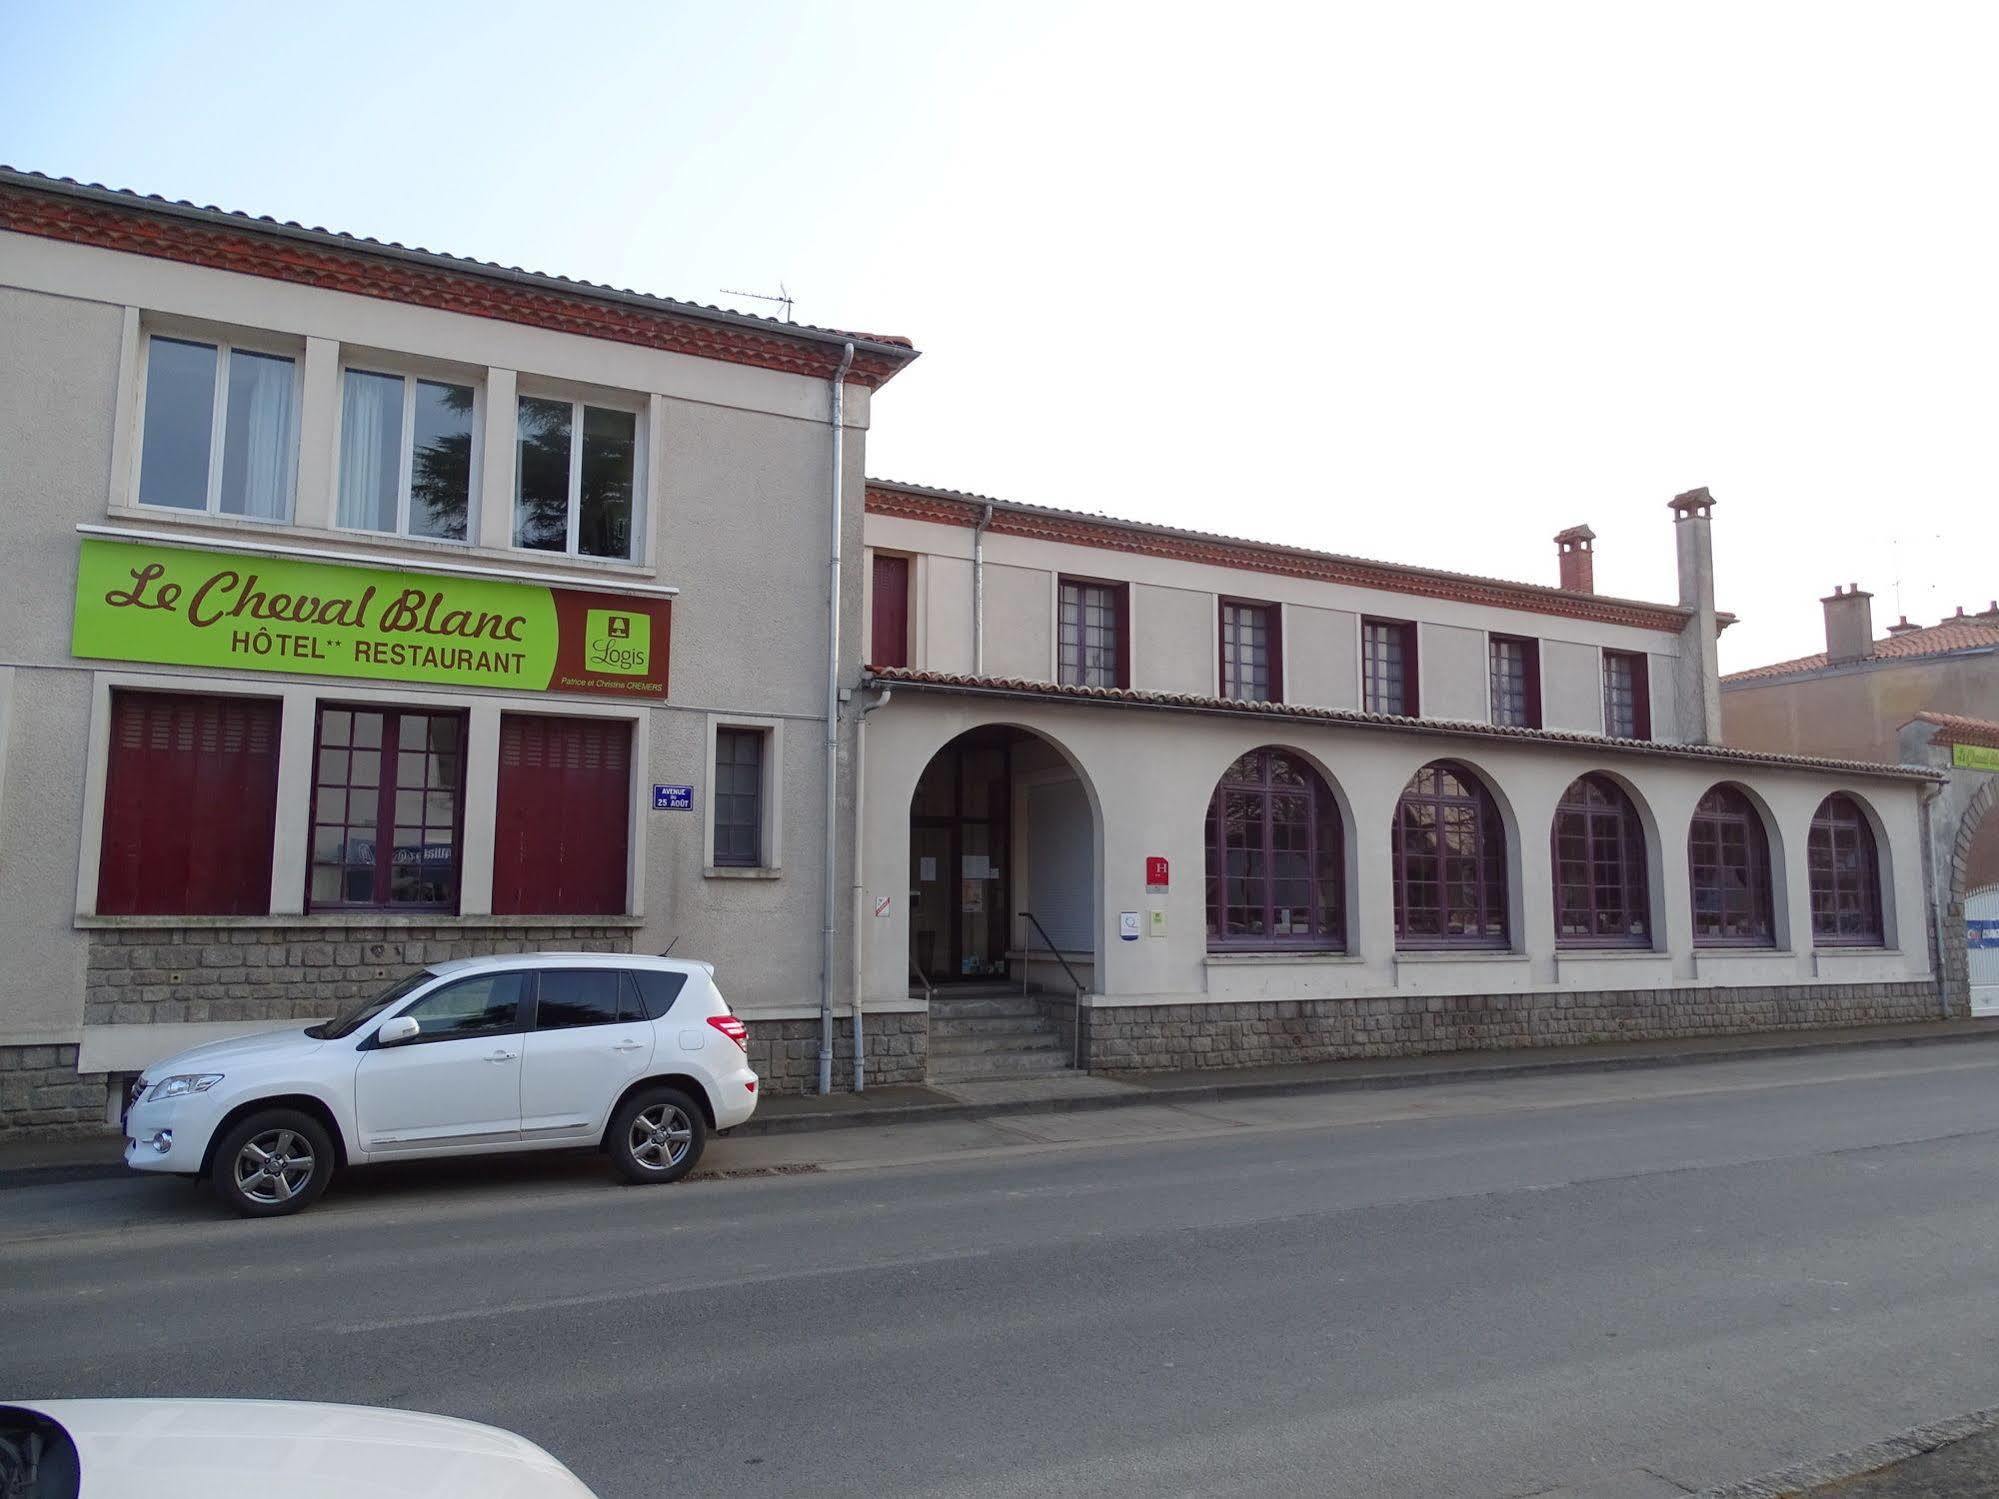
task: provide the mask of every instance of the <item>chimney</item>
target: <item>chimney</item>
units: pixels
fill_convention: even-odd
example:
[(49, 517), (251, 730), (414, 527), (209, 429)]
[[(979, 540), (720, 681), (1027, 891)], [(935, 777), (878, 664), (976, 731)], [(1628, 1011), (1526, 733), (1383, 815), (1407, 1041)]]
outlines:
[(1720, 744), (1722, 740), (1718, 655), (1718, 623), (1715, 605), (1710, 513), (1715, 502), (1706, 486), (1679, 494), (1668, 503), (1674, 517), (1681, 607), (1691, 613), (1681, 632), (1683, 643), (1676, 669), (1676, 695), (1681, 731), (1687, 743)]
[(1999, 622), (1999, 600), (1992, 600), (1986, 609), (1975, 614), (1973, 618), (1981, 621), (1992, 622)]
[(1891, 636), (1897, 636), (1924, 628), (1911, 622), (1903, 614), (1896, 623), (1887, 627), (1887, 634)]
[(1560, 532), (1553, 538), (1558, 547), (1560, 587), (1563, 591), (1593, 593), (1593, 542), (1596, 534), (1586, 525), (1579, 525)]
[(1862, 591), (1855, 582), (1844, 591), (1836, 585), (1834, 594), (1823, 599), (1826, 636), (1826, 653), (1830, 664), (1840, 664), (1869, 658), (1875, 653), (1871, 616), (1871, 594)]

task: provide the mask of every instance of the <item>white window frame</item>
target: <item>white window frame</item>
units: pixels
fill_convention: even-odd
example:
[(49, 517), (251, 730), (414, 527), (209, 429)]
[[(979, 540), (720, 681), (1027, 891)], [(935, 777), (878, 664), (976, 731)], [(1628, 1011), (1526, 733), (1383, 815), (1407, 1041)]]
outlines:
[[(340, 360), (336, 385), (333, 489), (329, 529), (373, 538), (388, 537), (447, 546), (477, 546), (483, 474), (484, 427), (487, 402), (484, 380), (458, 374), (426, 370), (388, 361), (376, 361), (357, 356)], [(412, 495), (415, 387), (418, 382), (469, 386), (473, 392), (472, 428), (465, 536), (461, 539), (415, 534), (409, 528)], [(403, 396), (396, 527), (393, 532), (342, 524), (339, 520), (343, 467), (346, 380), (350, 372), (403, 381)]]
[[(641, 565), (645, 563), (649, 458), (649, 403), (645, 398), (544, 387), (525, 382), (517, 389), (510, 435), (514, 456), (514, 482), (509, 508), (506, 542), (508, 549), (533, 555), (559, 555), (587, 563)], [(583, 421), (585, 407), (631, 415), (634, 419), (634, 440), (630, 553), (624, 557), (602, 557), (578, 552)], [(565, 544), (561, 553), (523, 546), (516, 540), (520, 500), (519, 403), (526, 400), (568, 403), (571, 408), (571, 445), (569, 457)]]
[[(720, 714), (707, 715), (705, 733), (703, 806), (703, 874), (710, 879), (775, 879), (782, 874), (782, 861), (784, 720), (776, 718)], [(715, 861), (716, 761), (718, 731), (726, 729), (760, 732), (764, 737), (761, 795), (762, 824), (760, 854), (762, 862), (754, 866), (718, 866)]]
[[(141, 341), (137, 379), (137, 400), (132, 463), (132, 505), (152, 513), (218, 516), (229, 521), (243, 521), (265, 525), (294, 525), (297, 512), (299, 468), (303, 424), (303, 348), (291, 346), (279, 335), (268, 339), (180, 330), (170, 326), (146, 328)], [(220, 504), (228, 399), (229, 356), (237, 351), (289, 360), (293, 368), (290, 482), (286, 513), (280, 517), (266, 517), (222, 511)], [(202, 509), (147, 503), (142, 499), (145, 455), (145, 418), (150, 392), (150, 352), (154, 338), (213, 348), (217, 353), (209, 439), (207, 487)]]

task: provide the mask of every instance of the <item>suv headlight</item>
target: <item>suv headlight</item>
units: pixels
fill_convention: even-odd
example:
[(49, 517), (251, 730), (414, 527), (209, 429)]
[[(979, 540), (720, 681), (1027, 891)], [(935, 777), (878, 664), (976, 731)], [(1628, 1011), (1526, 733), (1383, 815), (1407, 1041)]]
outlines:
[(193, 1093), (205, 1092), (223, 1079), (224, 1074), (181, 1074), (167, 1077), (155, 1084), (147, 1096), (148, 1102), (174, 1098)]

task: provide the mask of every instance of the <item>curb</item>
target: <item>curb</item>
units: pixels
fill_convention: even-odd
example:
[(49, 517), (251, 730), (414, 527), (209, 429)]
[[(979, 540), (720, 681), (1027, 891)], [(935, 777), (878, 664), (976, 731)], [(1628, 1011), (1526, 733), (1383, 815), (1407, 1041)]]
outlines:
[(1894, 1437), (1856, 1449), (1802, 1462), (1758, 1477), (1702, 1490), (1691, 1499), (1787, 1499), (1816, 1487), (1864, 1475), (1976, 1435), (1999, 1429), (1999, 1406), (1909, 1429)]
[[(955, 1122), (1020, 1114), (1086, 1112), (1136, 1106), (1218, 1102), (1248, 1098), (1382, 1090), (1549, 1075), (1605, 1073), (1865, 1050), (1982, 1043), (1999, 1040), (1999, 1027), (1990, 1032), (1961, 1032), (1893, 1037), (1830, 1038), (1781, 1044), (1745, 1045), (1732, 1049), (1571, 1058), (1549, 1055), (1496, 1065), (1404, 1069), (1351, 1076), (1206, 1083), (1148, 1088), (1137, 1084), (1130, 1093), (981, 1103), (921, 1104), (756, 1117), (729, 1131), (730, 1137), (752, 1138), (909, 1123)], [(0, 1168), (0, 1190), (124, 1178), (132, 1174), (120, 1160)]]
[[(1287, 1079), (1148, 1088), (1138, 1084), (1131, 1093), (971, 1104), (909, 1105), (889, 1108), (844, 1110), (834, 1113), (755, 1117), (730, 1132), (731, 1137), (771, 1136), (852, 1127), (873, 1127), (906, 1121), (950, 1122), (1023, 1113), (1083, 1112), (1140, 1105), (1170, 1106), (1180, 1102), (1204, 1103), (1256, 1097), (1278, 1097), (1333, 1092), (1356, 1092), (1567, 1073), (1588, 1074), (1821, 1054), (1853, 1050), (1982, 1043), (1999, 1040), (1999, 1031), (1825, 1040), (1711, 1051), (1568, 1059), (1553, 1057), (1511, 1064), (1386, 1072), (1348, 1077)], [(1096, 1074), (1117, 1081), (1113, 1074)]]

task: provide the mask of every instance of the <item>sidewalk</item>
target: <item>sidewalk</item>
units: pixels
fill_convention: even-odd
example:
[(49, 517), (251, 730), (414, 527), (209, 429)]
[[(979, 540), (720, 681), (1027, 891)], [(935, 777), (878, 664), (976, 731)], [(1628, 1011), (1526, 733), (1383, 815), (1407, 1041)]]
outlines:
[[(1395, 1088), (1833, 1053), (1869, 1048), (1964, 1044), (1999, 1039), (1999, 1018), (1537, 1049), (1447, 1053), (1421, 1057), (1135, 1074), (1114, 1078), (1069, 1072), (1020, 1079), (871, 1089), (861, 1094), (789, 1095), (765, 1098), (753, 1120), (731, 1132), (732, 1139), (901, 1124), (972, 1120), (1028, 1113), (1041, 1114)], [(125, 1176), (119, 1139), (109, 1132), (80, 1138), (0, 1141), (0, 1189)]]
[(1929, 1424), (1864, 1448), (1802, 1463), (1755, 1479), (1704, 1490), (1692, 1499), (1990, 1499), (1999, 1493), (1999, 1408)]

